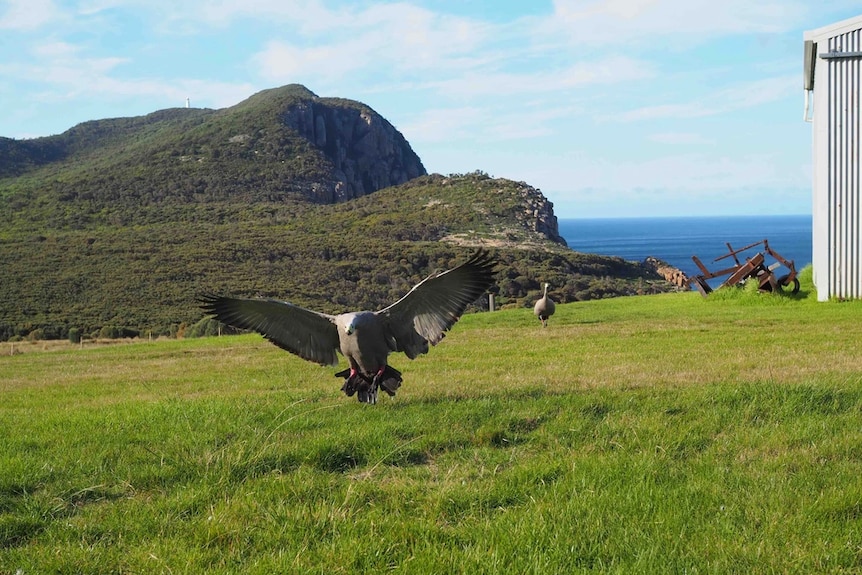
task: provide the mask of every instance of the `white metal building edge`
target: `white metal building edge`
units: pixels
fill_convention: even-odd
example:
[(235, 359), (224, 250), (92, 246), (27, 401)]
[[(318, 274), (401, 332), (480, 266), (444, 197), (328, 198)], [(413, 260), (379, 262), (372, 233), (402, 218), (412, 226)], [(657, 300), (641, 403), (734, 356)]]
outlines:
[(862, 298), (862, 189), (860, 185), (860, 146), (862, 138), (862, 125), (860, 121), (860, 93), (862, 85), (862, 15), (803, 33), (804, 63), (805, 119), (812, 122), (812, 193), (812, 266), (818, 301)]

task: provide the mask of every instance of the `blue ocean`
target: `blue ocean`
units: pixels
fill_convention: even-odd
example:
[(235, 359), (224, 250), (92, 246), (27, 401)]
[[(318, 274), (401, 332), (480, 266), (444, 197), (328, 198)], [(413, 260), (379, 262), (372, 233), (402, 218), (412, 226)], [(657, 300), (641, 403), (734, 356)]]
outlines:
[[(812, 261), (812, 217), (808, 215), (776, 216), (735, 216), (642, 218), (558, 219), (559, 233), (574, 251), (622, 257), (627, 260), (641, 261), (650, 256), (660, 259), (683, 271), (687, 276), (701, 274), (691, 257), (695, 254), (709, 270), (715, 271), (734, 265), (731, 257), (716, 262), (712, 260), (728, 253), (727, 242), (736, 250), (767, 238), (771, 249), (787, 260), (792, 260), (798, 272)], [(742, 261), (762, 250), (762, 246), (758, 246), (738, 256)], [(776, 261), (767, 255), (767, 264)]]

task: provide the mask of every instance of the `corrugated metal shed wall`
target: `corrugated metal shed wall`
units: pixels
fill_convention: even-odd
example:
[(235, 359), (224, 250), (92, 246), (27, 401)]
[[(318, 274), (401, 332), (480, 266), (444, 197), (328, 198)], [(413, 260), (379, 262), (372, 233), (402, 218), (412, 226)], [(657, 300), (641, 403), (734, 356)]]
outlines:
[(812, 139), (813, 145), (813, 258), (814, 278), (819, 301), (835, 298), (856, 299), (862, 297), (862, 192), (860, 188), (860, 139), (862, 132), (860, 121), (860, 89), (862, 82), (862, 17), (854, 29), (835, 29), (833, 35), (817, 36), (816, 30), (811, 37), (816, 43), (817, 59), (815, 69), (813, 129)]

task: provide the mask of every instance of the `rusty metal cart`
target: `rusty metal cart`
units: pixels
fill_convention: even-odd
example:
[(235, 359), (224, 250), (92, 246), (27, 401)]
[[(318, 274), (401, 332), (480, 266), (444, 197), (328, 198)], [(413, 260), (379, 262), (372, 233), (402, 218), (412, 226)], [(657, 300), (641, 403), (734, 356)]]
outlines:
[[(693, 255), (692, 259), (702, 273), (690, 279), (690, 284), (695, 286), (704, 297), (714, 290), (708, 285), (707, 280), (731, 274), (719, 287), (739, 285), (750, 279), (758, 282), (758, 286), (761, 291), (782, 291), (790, 285), (790, 293), (795, 294), (799, 291), (800, 286), (794, 262), (786, 259), (769, 247), (767, 239), (760, 241), (738, 249), (734, 250), (730, 243), (725, 243), (730, 252), (712, 260), (716, 262), (732, 257), (735, 265), (727, 268), (712, 272), (704, 265), (698, 257)], [(763, 250), (741, 262), (737, 256), (742, 253), (763, 244)], [(784, 265), (790, 272), (777, 277), (774, 271)], [(766, 265), (764, 253), (777, 260), (770, 265)]]

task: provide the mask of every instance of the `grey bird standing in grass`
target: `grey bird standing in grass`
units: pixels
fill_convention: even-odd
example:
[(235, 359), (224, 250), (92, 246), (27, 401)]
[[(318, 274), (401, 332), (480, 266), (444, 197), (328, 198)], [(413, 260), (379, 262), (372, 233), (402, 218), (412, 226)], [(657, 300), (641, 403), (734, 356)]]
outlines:
[(276, 345), (307, 360), (324, 365), (336, 366), (338, 351), (348, 359), (349, 368), (334, 375), (345, 378), (342, 391), (350, 397), (356, 392), (359, 402), (375, 404), (379, 387), (392, 397), (402, 381), (401, 373), (386, 363), (390, 352), (402, 352), (411, 359), (428, 352), (430, 346), (439, 343), (469, 305), (493, 285), (495, 260), (482, 250), (478, 250), (468, 261), (454, 268), (430, 275), (415, 286), (400, 300), (379, 311), (362, 311), (331, 315), (305, 309), (287, 302), (270, 299), (237, 299), (214, 295), (201, 296), (201, 307), (219, 321), (237, 328), (253, 330), (260, 333)]
[(543, 327), (547, 327), (547, 321), (555, 312), (555, 303), (548, 295), (549, 284), (545, 281), (544, 286), (544, 292), (543, 297), (536, 302), (534, 306), (534, 313), (540, 320)]

